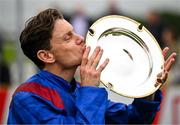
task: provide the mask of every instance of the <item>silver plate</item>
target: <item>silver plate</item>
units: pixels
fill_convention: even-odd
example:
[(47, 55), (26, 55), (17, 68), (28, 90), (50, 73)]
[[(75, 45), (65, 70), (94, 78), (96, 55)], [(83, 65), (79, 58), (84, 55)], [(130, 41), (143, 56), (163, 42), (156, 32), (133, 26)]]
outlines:
[(138, 98), (147, 96), (155, 92), (161, 85), (156, 85), (156, 79), (158, 73), (162, 72), (164, 60), (161, 49), (160, 49), (159, 45), (155, 39), (148, 30), (139, 23), (129, 18), (122, 16), (115, 15), (111, 15), (99, 19), (91, 26), (87, 34), (86, 39), (86, 44), (91, 47), (91, 54), (96, 46), (101, 46), (102, 49), (104, 49), (104, 53), (100, 61), (100, 65), (107, 58), (111, 59), (107, 67), (103, 71), (101, 75), (101, 83), (106, 87), (118, 94), (128, 97), (133, 98)]

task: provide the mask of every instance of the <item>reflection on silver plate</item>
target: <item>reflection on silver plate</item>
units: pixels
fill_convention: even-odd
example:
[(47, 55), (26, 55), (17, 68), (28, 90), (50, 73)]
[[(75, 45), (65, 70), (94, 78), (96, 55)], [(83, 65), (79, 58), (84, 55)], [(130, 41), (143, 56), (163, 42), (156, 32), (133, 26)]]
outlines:
[(107, 58), (111, 59), (107, 67), (103, 71), (101, 75), (101, 83), (106, 87), (118, 94), (128, 97), (135, 98), (144, 97), (149, 95), (155, 92), (161, 85), (155, 85), (156, 83), (157, 74), (161, 72), (164, 61), (160, 47), (155, 39), (148, 30), (139, 23), (129, 18), (122, 16), (114, 15), (110, 15), (112, 16), (107, 16), (100, 19), (95, 22), (90, 28), (87, 34), (86, 39), (86, 44), (91, 47), (92, 53), (96, 46), (100, 46), (105, 51), (100, 61), (100, 65)]

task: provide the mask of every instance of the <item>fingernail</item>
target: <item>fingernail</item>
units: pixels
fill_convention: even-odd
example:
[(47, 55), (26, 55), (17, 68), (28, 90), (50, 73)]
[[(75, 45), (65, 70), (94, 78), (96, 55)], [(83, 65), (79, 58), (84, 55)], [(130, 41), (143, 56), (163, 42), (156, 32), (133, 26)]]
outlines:
[(174, 57), (171, 61), (172, 62), (174, 62), (175, 61)]
[(95, 47), (98, 49), (101, 49), (101, 47), (99, 46)]
[(83, 48), (84, 50), (86, 47), (86, 45), (84, 45)]
[(109, 63), (110, 59), (109, 58), (106, 59)]

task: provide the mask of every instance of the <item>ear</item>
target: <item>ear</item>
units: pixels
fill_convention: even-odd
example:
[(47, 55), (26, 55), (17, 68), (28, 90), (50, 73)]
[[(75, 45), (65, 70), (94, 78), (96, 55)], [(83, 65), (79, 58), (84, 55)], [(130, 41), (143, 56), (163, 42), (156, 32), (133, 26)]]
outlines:
[(39, 50), (37, 53), (37, 57), (42, 61), (45, 63), (54, 63), (55, 62), (54, 55), (48, 51), (46, 50)]

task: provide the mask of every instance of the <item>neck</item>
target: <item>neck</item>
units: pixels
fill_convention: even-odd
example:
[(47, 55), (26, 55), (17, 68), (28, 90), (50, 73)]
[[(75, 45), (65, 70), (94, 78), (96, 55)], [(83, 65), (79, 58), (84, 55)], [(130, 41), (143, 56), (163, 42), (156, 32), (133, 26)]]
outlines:
[(78, 67), (69, 68), (65, 68), (54, 66), (47, 66), (43, 69), (54, 74), (64, 79), (69, 82), (71, 82), (74, 77), (74, 75), (76, 71), (76, 68)]

